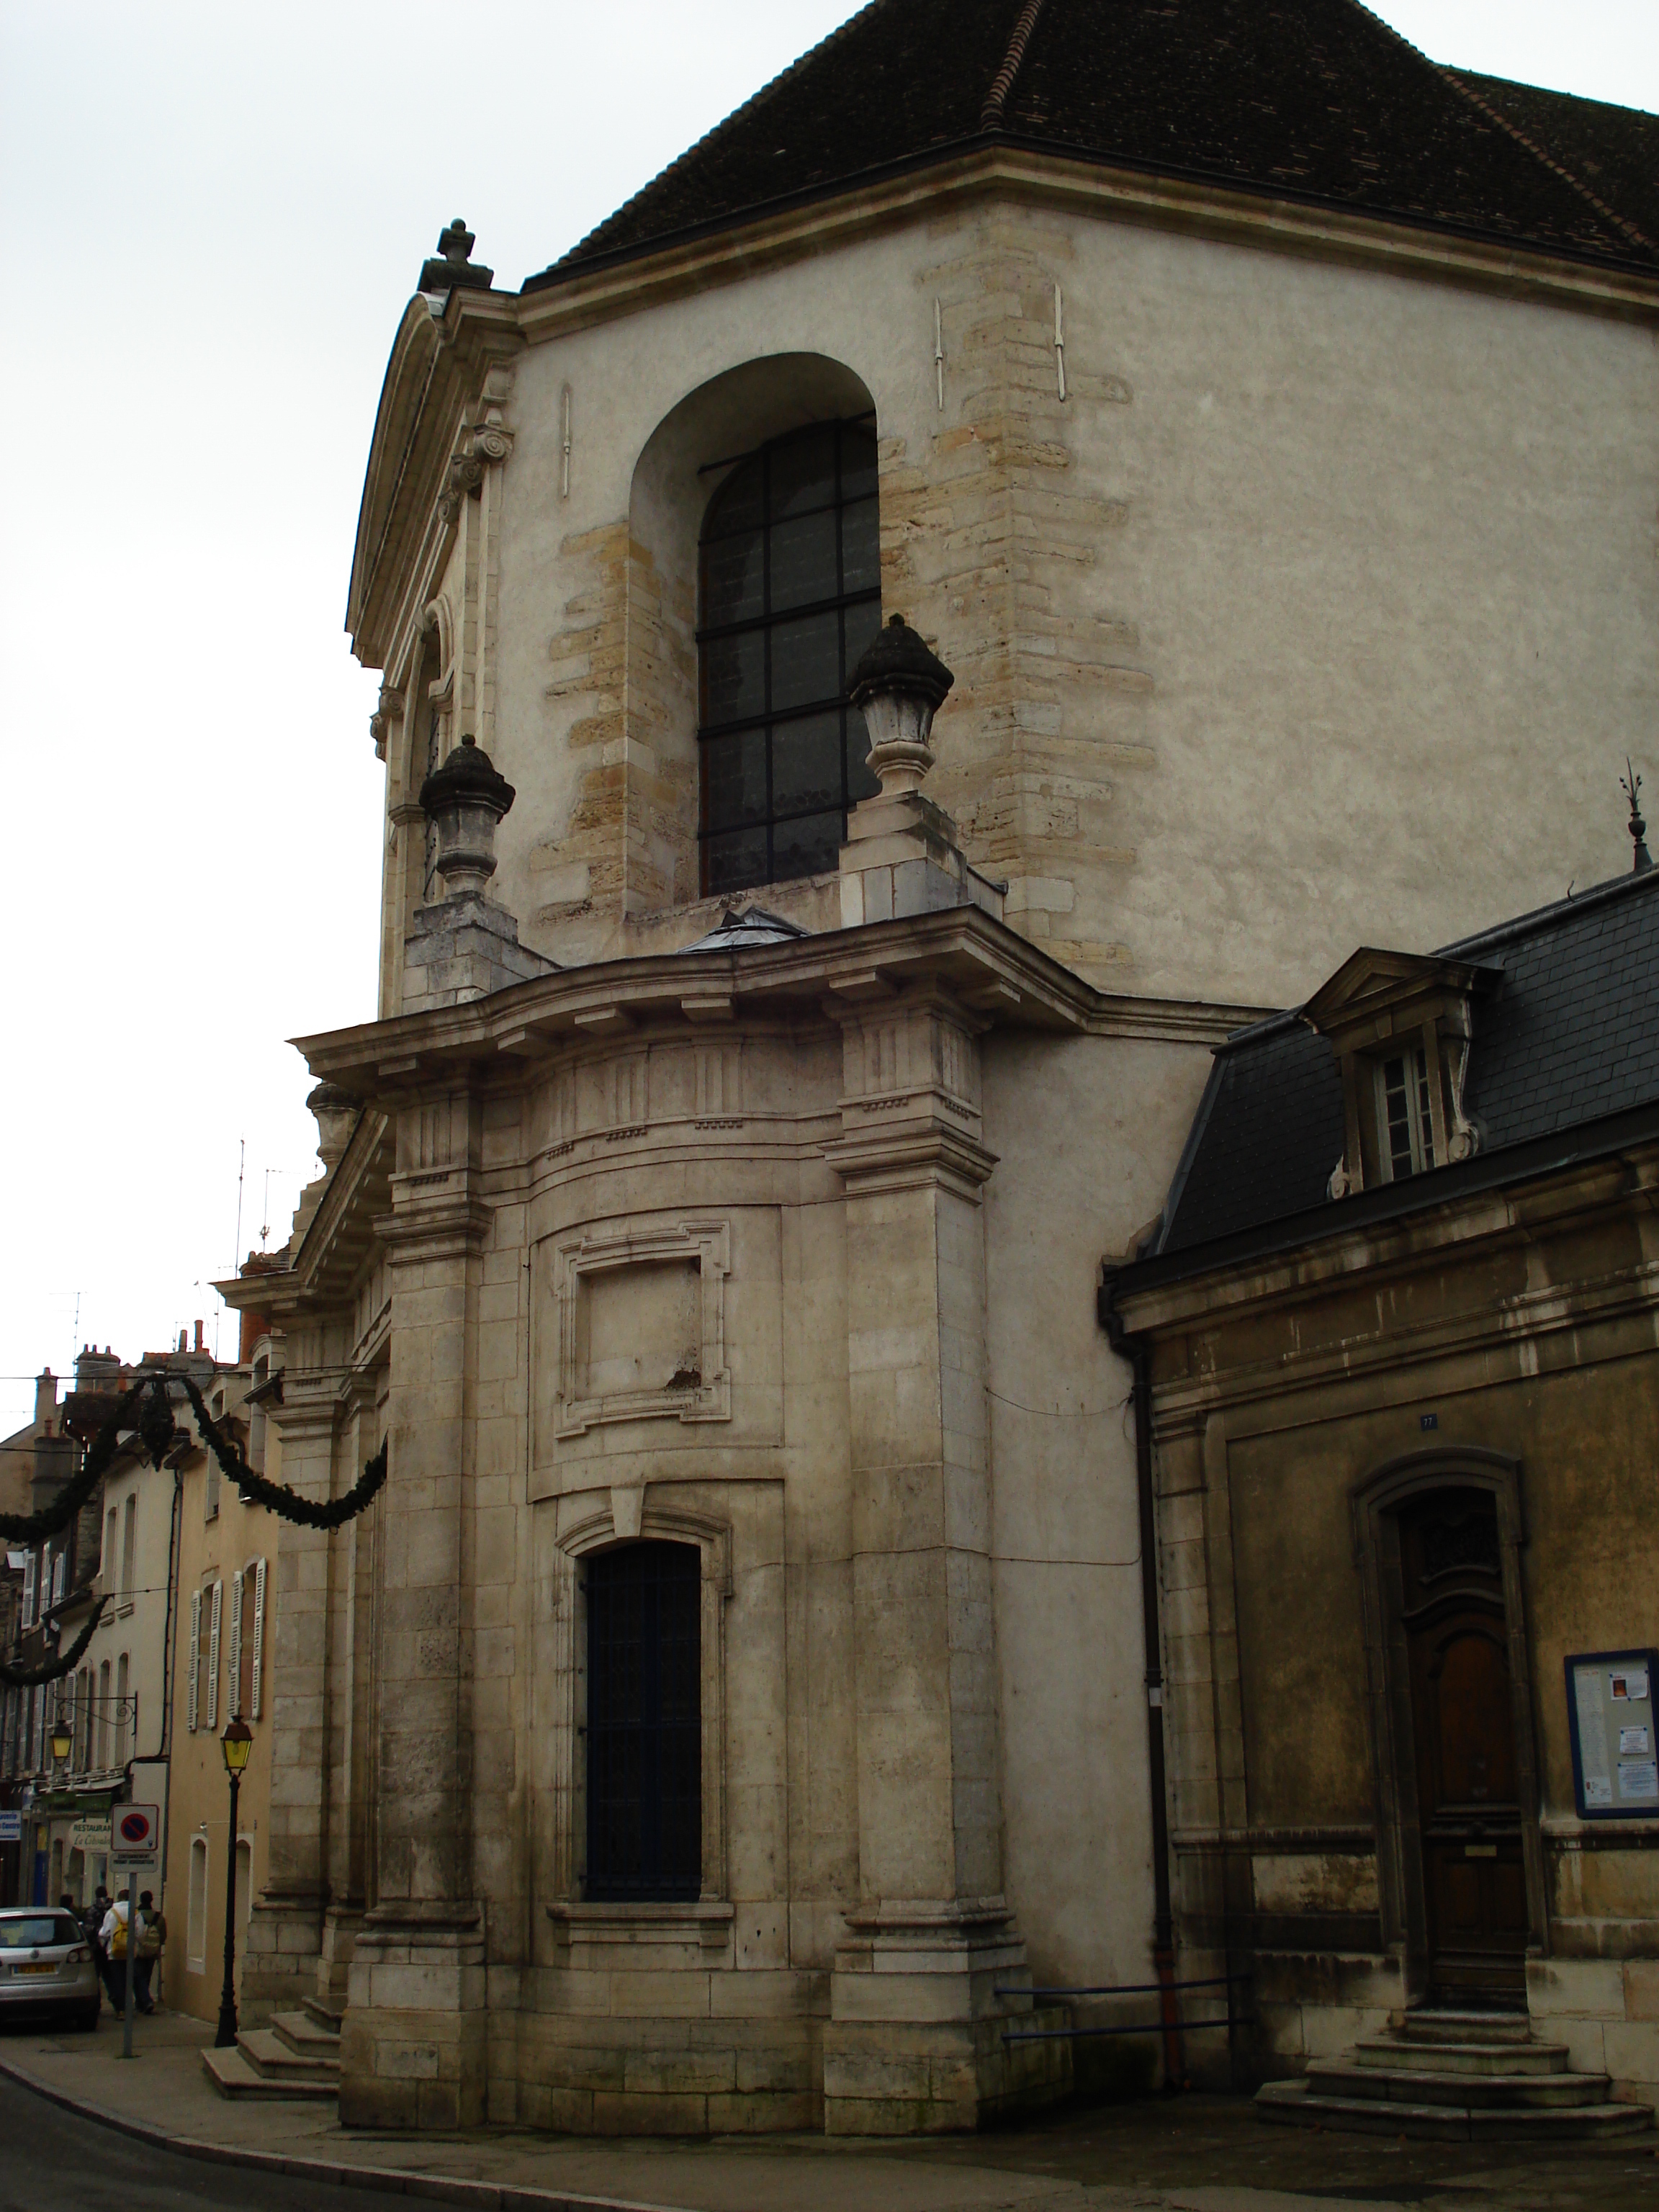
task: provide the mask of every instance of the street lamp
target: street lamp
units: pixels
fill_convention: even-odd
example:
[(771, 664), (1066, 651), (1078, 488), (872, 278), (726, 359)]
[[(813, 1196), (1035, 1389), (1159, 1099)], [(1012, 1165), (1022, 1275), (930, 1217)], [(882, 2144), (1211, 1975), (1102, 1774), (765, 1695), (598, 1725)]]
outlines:
[(221, 1739), (222, 1752), (229, 1782), (229, 1814), (224, 1943), (224, 1974), (215, 2048), (234, 2047), (238, 2032), (234, 1978), (234, 1966), (238, 1798), (241, 1776), (248, 1763), (252, 1744), (252, 1729), (239, 1716), (228, 1722)]
[(70, 1729), (62, 1719), (54, 1721), (50, 1735), (51, 1755), (56, 1765), (62, 1766), (69, 1761), (73, 1747), (73, 1736)]

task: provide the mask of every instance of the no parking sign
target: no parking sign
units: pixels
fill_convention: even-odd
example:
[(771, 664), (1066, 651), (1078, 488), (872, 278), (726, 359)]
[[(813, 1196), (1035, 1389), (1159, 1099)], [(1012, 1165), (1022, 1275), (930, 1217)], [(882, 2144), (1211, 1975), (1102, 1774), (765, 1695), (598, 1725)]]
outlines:
[(152, 1804), (132, 1803), (114, 1808), (112, 1820), (112, 1858), (115, 1867), (136, 1870), (155, 1867), (159, 1849), (159, 1808)]

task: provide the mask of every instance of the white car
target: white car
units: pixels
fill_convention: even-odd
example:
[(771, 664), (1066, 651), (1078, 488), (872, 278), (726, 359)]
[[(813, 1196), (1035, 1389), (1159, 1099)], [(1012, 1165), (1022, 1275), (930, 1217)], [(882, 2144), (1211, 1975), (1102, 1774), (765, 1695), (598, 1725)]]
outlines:
[(67, 1911), (54, 1907), (0, 1908), (0, 2021), (47, 2012), (84, 2029), (94, 2029), (100, 2015), (100, 1995), (96, 1964), (80, 1923)]

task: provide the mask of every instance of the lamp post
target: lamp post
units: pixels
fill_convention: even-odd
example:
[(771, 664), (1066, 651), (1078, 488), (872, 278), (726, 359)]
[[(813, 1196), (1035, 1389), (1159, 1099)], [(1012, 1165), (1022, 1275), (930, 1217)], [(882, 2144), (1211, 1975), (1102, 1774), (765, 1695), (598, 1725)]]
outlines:
[(251, 1754), (252, 1738), (251, 1728), (239, 1716), (228, 1722), (221, 1739), (222, 1752), (229, 1782), (229, 1815), (224, 1939), (224, 1976), (215, 2045), (217, 2049), (235, 2046), (238, 2030), (234, 1978), (235, 1940), (236, 1863), (240, 1782)]

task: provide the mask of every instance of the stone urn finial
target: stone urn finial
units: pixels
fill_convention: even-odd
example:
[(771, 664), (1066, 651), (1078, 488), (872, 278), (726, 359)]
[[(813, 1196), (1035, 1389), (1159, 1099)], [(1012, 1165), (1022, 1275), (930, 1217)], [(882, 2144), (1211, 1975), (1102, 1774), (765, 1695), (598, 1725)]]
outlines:
[(319, 1131), (318, 1154), (326, 1170), (332, 1169), (344, 1152), (361, 1104), (359, 1100), (342, 1088), (325, 1080), (315, 1085), (304, 1102), (317, 1121)]
[(422, 784), (418, 802), (436, 831), (435, 866), (444, 879), (447, 896), (482, 895), (495, 867), (495, 834), (497, 824), (513, 805), (516, 791), (498, 772), (469, 732)]
[(916, 791), (935, 760), (928, 739), (934, 713), (953, 684), (953, 676), (900, 614), (894, 614), (858, 663), (849, 693), (850, 702), (863, 713), (871, 739), (869, 764), (886, 796)]

